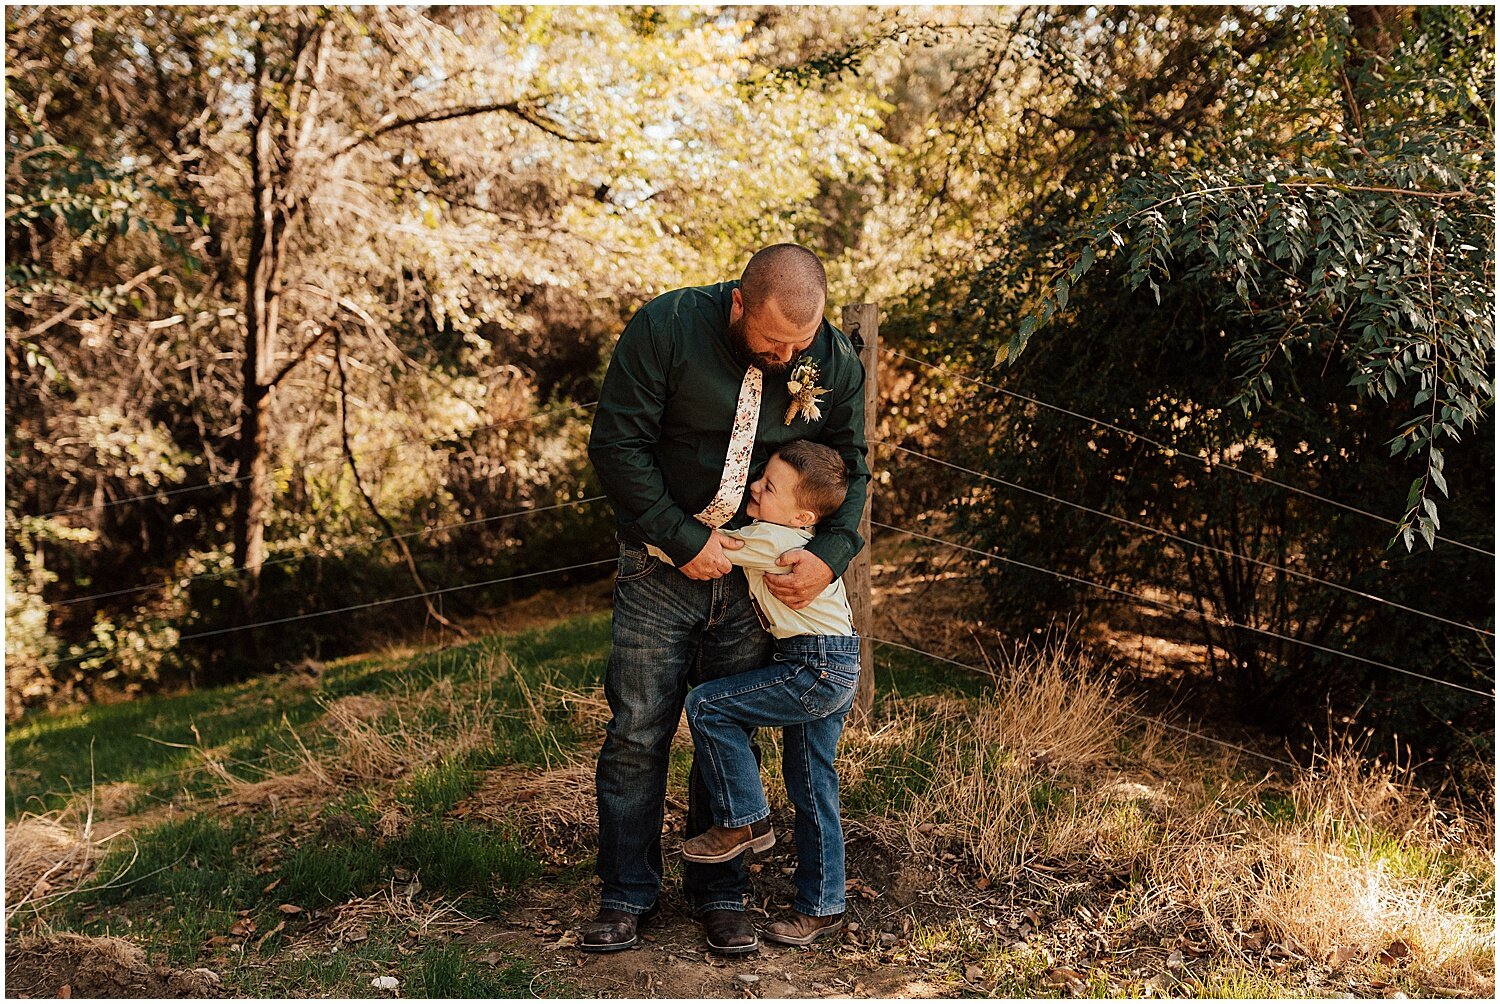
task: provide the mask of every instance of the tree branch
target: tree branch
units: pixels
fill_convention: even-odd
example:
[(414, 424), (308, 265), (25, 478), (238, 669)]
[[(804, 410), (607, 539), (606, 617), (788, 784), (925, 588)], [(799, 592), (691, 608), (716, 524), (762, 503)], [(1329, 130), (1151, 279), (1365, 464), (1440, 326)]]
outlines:
[(566, 131), (556, 123), (540, 117), (528, 102), (509, 101), (474, 105), (450, 106), (387, 122), (351, 140), (335, 154), (333, 160), (342, 157), (363, 145), (391, 132), (407, 128), (497, 112), (506, 112), (551, 135), (571, 142), (596, 144), (602, 142), (598, 137), (582, 136)]
[(470, 637), (468, 632), (442, 615), (434, 605), (419, 571), (410, 550), (402, 537), (379, 509), (365, 485), (353, 453), (348, 430), (348, 390), (341, 335), (337, 325), (333, 325), (336, 364), (339, 378), (339, 409), (341, 442), (343, 451), (358, 490), (366, 505), (400, 552), (409, 571), (420, 592), (429, 615), (439, 623), (466, 639)]

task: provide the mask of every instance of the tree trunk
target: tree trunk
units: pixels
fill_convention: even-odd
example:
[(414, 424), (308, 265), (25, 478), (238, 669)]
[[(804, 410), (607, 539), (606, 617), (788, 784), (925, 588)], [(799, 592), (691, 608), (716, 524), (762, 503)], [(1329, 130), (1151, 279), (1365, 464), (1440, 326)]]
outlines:
[(252, 101), (250, 156), (252, 216), (245, 275), (245, 334), (235, 510), (233, 523), (235, 567), (241, 574), (242, 604), (247, 624), (253, 617), (264, 553), (264, 515), (269, 471), (267, 457), (270, 393), (269, 373), (274, 359), (277, 320), (275, 278), (277, 258), (275, 215), (276, 177), (271, 138), (271, 110), (264, 91), (267, 83), (264, 52), (256, 46), (257, 75)]

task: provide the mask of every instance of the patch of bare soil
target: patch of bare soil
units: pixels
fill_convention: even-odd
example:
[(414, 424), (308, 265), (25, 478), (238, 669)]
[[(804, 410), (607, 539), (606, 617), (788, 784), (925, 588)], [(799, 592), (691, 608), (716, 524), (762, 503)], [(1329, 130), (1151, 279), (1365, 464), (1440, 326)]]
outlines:
[[(683, 998), (932, 997), (950, 995), (956, 981), (925, 966), (900, 963), (892, 955), (914, 930), (913, 910), (931, 877), (855, 829), (848, 837), (849, 900), (844, 933), (803, 949), (763, 943), (757, 952), (741, 957), (722, 957), (706, 952), (702, 931), (682, 897), (675, 852), (684, 832), (684, 805), (669, 796), (663, 828), (663, 850), (667, 857), (660, 916), (643, 927), (641, 944), (626, 951), (604, 954), (582, 953), (577, 947), (577, 931), (599, 908), (596, 879), (579, 880), (581, 870), (594, 856), (596, 836), (593, 763), (580, 763), (547, 771), (507, 768), (490, 771), (472, 796), (454, 810), (454, 815), (518, 825), (547, 864), (553, 879), (528, 888), (527, 903), (513, 911), (508, 924), (482, 923), (465, 932), (459, 940), (474, 945), (480, 959), (494, 964), (524, 959), (539, 972), (533, 991), (552, 996)], [(780, 837), (776, 846), (750, 864), (749, 912), (760, 928), (789, 909), (794, 892), (790, 877), (796, 862), (791, 817), (781, 810), (772, 816)]]
[(126, 939), (114, 937), (92, 938), (74, 934), (21, 937), (8, 942), (6, 950), (6, 997), (11, 998), (212, 998), (222, 996), (219, 977), (209, 969), (175, 969), (150, 964), (143, 950)]

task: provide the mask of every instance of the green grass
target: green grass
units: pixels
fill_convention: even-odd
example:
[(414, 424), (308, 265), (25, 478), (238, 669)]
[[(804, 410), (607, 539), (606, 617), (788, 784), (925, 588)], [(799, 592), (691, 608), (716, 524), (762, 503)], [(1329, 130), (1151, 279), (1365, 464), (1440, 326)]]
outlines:
[(535, 972), (523, 963), (513, 963), (504, 967), (486, 967), (472, 960), (464, 949), (457, 945), (429, 947), (419, 959), (416, 974), (404, 995), (440, 999), (517, 999), (531, 996), (531, 985)]
[(390, 694), (427, 687), (445, 677), (461, 687), (487, 677), (487, 696), (498, 706), (491, 762), (545, 763), (558, 747), (578, 740), (561, 709), (550, 709), (547, 732), (538, 733), (525, 713), (525, 687), (537, 684), (490, 668), (500, 656), (510, 657), (527, 676), (541, 667), (560, 685), (579, 689), (599, 684), (609, 650), (609, 614), (584, 616), (542, 629), (482, 639), (467, 645), (408, 658), (362, 657), (329, 665), (315, 687), (297, 687), (280, 675), (183, 694), (145, 697), (126, 702), (85, 706), (60, 712), (34, 712), (7, 727), (6, 811), (9, 820), (26, 810), (40, 812), (60, 808), (73, 793), (87, 792), (92, 784), (126, 782), (142, 786), (146, 800), (166, 801), (181, 792), (201, 796), (214, 788), (193, 745), (212, 750), (238, 776), (254, 778), (253, 766), (265, 761), (271, 750), (288, 746), (288, 730), (299, 730), (322, 713), (322, 704), (353, 694)]
[(345, 901), (368, 893), (371, 887), (389, 873), (388, 863), (370, 839), (362, 837), (351, 841), (327, 845), (305, 844), (294, 849), (284, 859), (279, 873), (282, 881), (276, 892), (283, 901), (309, 907), (321, 906)]
[(180, 820), (161, 824), (136, 834), (133, 840), (118, 837), (96, 872), (96, 883), (85, 895), (102, 904), (118, 903), (128, 898), (156, 895), (206, 903), (242, 902), (258, 888), (249, 853), (257, 837), (256, 827), (248, 816), (223, 824), (207, 815), (190, 815)]
[(452, 894), (513, 889), (540, 874), (541, 866), (526, 846), (509, 834), (483, 825), (451, 820), (421, 820), (381, 848), (386, 860), (417, 872), (425, 888), (442, 890)]
[[(436, 764), (418, 771), (411, 779), (399, 801), (408, 806), (414, 815), (442, 815), (453, 808), (472, 792), (478, 780), (478, 774), (461, 758), (446, 755)], [(472, 759), (477, 761), (490, 759), (484, 751)]]

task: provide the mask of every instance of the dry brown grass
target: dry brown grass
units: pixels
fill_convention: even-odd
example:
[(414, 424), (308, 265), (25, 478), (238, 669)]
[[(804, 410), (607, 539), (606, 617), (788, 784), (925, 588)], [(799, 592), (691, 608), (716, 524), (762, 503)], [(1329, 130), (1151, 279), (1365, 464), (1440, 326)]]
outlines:
[[(221, 783), (225, 793), (218, 803), (225, 808), (309, 803), (347, 787), (396, 780), (449, 756), (459, 757), (491, 741), (494, 709), (483, 685), (456, 688), (450, 679), (442, 678), (419, 691), (408, 688), (405, 693), (382, 698), (370, 695), (351, 695), (323, 704), (324, 712), (309, 728), (285, 730), (289, 748), (277, 752), (255, 780), (243, 778), (224, 770), (212, 770), (213, 757), (203, 754), (205, 765)], [(307, 738), (320, 733), (333, 739), (331, 745), (308, 746)], [(501, 656), (485, 667), (485, 674), (500, 671), (508, 664)]]
[(845, 783), (858, 783), (874, 771), (886, 771), (894, 760), (922, 757), (933, 784), (905, 808), (875, 823), (890, 834), (899, 834), (911, 851), (925, 858), (957, 843), (985, 876), (1004, 876), (1034, 857), (1067, 857), (1087, 845), (1100, 828), (1099, 807), (1082, 798), (1072, 778), (1084, 776), (1108, 758), (1121, 731), (1125, 707), (1108, 680), (1059, 645), (1020, 650), (995, 676), (995, 686), (977, 699), (923, 698), (888, 702), (881, 725), (867, 733), (852, 730), (844, 737), (839, 764)]
[(1490, 825), (1447, 813), (1428, 793), (1408, 783), (1401, 768), (1373, 763), (1345, 748), (1326, 757), (1313, 770), (1299, 771), (1287, 794), (1288, 807), (1276, 815), (1224, 811), (1249, 801), (1254, 792), (1243, 788), (1228, 799), (1200, 797), (1172, 820), (1171, 832), (1146, 847), (1139, 858), (1150, 880), (1183, 915), (1195, 922), (1223, 949), (1237, 951), (1248, 938), (1258, 946), (1258, 932), (1304, 957), (1339, 968), (1379, 975), (1384, 970), (1402, 970), (1426, 985), (1486, 996), (1494, 989), (1494, 927), (1485, 887), (1493, 888)]
[(28, 814), (5, 828), (5, 892), (7, 921), (20, 911), (48, 902), (59, 893), (74, 888), (89, 872), (98, 856), (98, 843), (95, 839), (92, 816), (80, 823), (66, 823), (61, 812), (39, 815)]
[[(1313, 768), (1246, 780), (1236, 771), (1239, 755), (1196, 751), (1159, 725), (1140, 725), (1103, 678), (1055, 643), (1003, 661), (994, 673), (995, 687), (977, 699), (933, 697), (886, 700), (874, 729), (846, 732), (838, 760), (844, 787), (883, 783), (893, 793), (891, 807), (850, 821), (882, 843), (931, 863), (953, 854), (969, 879), (1013, 877), (1025, 867), (1047, 862), (1073, 877), (1136, 876), (1127, 893), (1115, 894), (1123, 917), (1116, 930), (1126, 943), (1156, 944), (1185, 935), (1212, 945), (1216, 955), (1248, 964), (1289, 956), (1377, 983), (1403, 974), (1429, 987), (1488, 997), (1494, 985), (1493, 825), (1443, 805), (1396, 767), (1375, 763), (1346, 747), (1330, 753)], [(906, 771), (927, 779), (916, 796), (902, 797)]]

